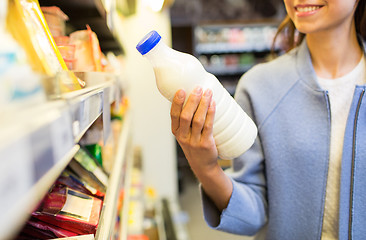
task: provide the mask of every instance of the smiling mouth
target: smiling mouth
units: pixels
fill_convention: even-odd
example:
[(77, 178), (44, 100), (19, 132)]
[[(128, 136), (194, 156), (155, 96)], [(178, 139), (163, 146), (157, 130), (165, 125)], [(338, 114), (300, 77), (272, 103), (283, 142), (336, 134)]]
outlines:
[(295, 7), (295, 10), (298, 12), (304, 13), (308, 12), (312, 12), (317, 10), (321, 8), (323, 6), (299, 6)]

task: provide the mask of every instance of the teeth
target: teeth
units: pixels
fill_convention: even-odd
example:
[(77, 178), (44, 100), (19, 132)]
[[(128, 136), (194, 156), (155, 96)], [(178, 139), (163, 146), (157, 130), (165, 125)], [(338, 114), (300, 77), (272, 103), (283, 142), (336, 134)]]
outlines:
[(298, 7), (297, 10), (299, 12), (309, 12), (314, 11), (320, 8), (320, 6), (314, 6), (310, 7), (300, 7), (302, 8)]

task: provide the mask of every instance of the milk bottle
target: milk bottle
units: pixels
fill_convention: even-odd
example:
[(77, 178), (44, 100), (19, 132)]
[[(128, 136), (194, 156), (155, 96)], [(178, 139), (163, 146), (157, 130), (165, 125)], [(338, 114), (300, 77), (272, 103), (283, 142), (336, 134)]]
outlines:
[(136, 48), (141, 54), (149, 60), (152, 65), (155, 75), (157, 87), (161, 94), (171, 102), (175, 94), (179, 89), (183, 89), (188, 95), (195, 87), (200, 86), (204, 90), (210, 88), (213, 93), (213, 98), (216, 104), (216, 110), (213, 128), (213, 134), (220, 159), (232, 159), (241, 155), (252, 146), (257, 135), (257, 127), (251, 119), (236, 102), (217, 79), (215, 76), (207, 72), (197, 58), (191, 55), (177, 51), (169, 47), (161, 40), (161, 36), (155, 31), (150, 31), (138, 44)]

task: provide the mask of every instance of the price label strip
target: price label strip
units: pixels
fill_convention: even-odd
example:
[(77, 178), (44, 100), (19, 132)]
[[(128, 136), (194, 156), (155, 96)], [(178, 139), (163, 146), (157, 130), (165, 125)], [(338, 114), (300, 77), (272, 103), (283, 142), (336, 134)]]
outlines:
[(103, 94), (103, 135), (104, 144), (106, 144), (106, 143), (111, 132), (111, 118), (110, 99), (110, 88), (105, 88)]

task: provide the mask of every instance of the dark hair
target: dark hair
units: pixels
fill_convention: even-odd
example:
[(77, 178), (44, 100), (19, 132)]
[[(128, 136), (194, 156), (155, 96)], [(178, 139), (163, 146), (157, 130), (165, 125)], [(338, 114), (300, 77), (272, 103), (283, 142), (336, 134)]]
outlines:
[[(275, 44), (281, 34), (281, 46), (283, 50), (287, 52), (297, 46), (304, 40), (305, 34), (299, 32), (296, 28), (293, 22), (288, 15), (284, 19), (280, 24), (278, 28), (277, 32), (274, 38), (272, 48), (274, 49)], [(366, 42), (366, 0), (359, 0), (355, 13), (354, 17), (355, 21), (355, 25), (357, 34), (360, 35)]]

